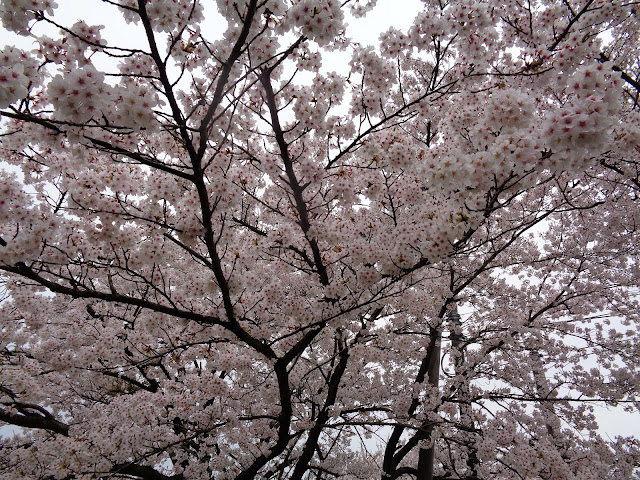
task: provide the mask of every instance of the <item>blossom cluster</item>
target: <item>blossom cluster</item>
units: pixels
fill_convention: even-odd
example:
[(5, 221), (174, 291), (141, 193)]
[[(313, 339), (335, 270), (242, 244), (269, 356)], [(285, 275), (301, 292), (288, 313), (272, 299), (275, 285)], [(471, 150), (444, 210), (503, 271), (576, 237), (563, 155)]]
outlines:
[(406, 50), (409, 45), (409, 41), (407, 36), (399, 30), (395, 28), (391, 28), (380, 35), (380, 42), (382, 51), (387, 55), (393, 57), (398, 55)]
[[(169, 33), (184, 28), (187, 24), (196, 25), (203, 19), (203, 6), (201, 1), (194, 2), (190, 0), (152, 0), (146, 2), (145, 10), (154, 31)], [(122, 3), (121, 11), (124, 18), (127, 23), (137, 23), (140, 19), (140, 15), (138, 11), (138, 2), (135, 0), (128, 0)]]
[[(216, 0), (217, 9), (220, 14), (232, 23), (238, 22), (238, 17), (237, 13), (240, 12), (244, 15), (248, 9), (249, 0)], [(274, 16), (279, 17), (285, 13), (289, 2), (286, 2), (282, 0), (267, 0), (258, 3), (259, 14), (262, 14), (266, 16)]]
[(376, 6), (377, 0), (357, 0), (349, 5), (351, 15), (357, 18), (362, 18)]
[(23, 190), (15, 175), (0, 169), (0, 237), (8, 244), (0, 247), (0, 262), (7, 263), (14, 263), (23, 260), (37, 251), (40, 243), (40, 239), (48, 229), (54, 227), (50, 223), (37, 220), (38, 210), (29, 197)]
[(87, 51), (91, 52), (100, 51), (107, 43), (100, 33), (105, 27), (100, 25), (89, 25), (84, 21), (81, 20), (72, 25), (70, 29), (73, 33), (64, 41), (63, 45), (52, 44), (54, 59), (62, 58), (57, 54), (62, 50), (65, 54), (63, 57), (66, 68), (73, 69), (77, 66), (81, 67), (89, 63), (89, 55)]
[(63, 75), (55, 75), (48, 85), (49, 100), (56, 109), (56, 113), (64, 118), (74, 122), (85, 122), (93, 118), (100, 117), (102, 112), (108, 107), (112, 92), (112, 88), (104, 82), (105, 77), (103, 73), (96, 70), (93, 65), (89, 64), (81, 68), (75, 69)]
[(304, 87), (298, 87), (290, 89), (292, 97), (296, 99), (292, 109), (301, 122), (301, 126), (322, 131), (326, 126), (326, 115), (330, 105), (340, 104), (344, 90), (344, 79), (336, 74), (334, 71), (325, 76), (317, 74), (314, 80), (314, 84), (318, 87), (315, 91)]
[(315, 72), (317, 73), (320, 69), (322, 65), (322, 56), (320, 52), (313, 52), (310, 50), (308, 45), (304, 44), (293, 52), (292, 56), (296, 61), (296, 65), (299, 69), (309, 71)]
[(131, 128), (136, 131), (155, 128), (157, 125), (154, 109), (161, 103), (157, 94), (154, 90), (139, 85), (132, 84), (115, 89), (119, 95), (115, 110), (117, 118), (116, 123)]
[(21, 51), (13, 47), (5, 47), (0, 57), (0, 108), (5, 108), (16, 101), (25, 98), (28, 94), (28, 87), (31, 79), (25, 74), (25, 62), (28, 65), (27, 61), (28, 57)]
[(564, 158), (572, 156), (579, 152), (589, 152), (603, 141), (615, 124), (612, 120), (613, 116), (619, 108), (619, 98), (621, 81), (620, 73), (614, 72), (610, 63), (588, 63), (578, 68), (568, 81), (567, 92), (570, 94), (560, 108), (549, 112), (546, 119), (545, 138), (552, 150)]
[(395, 68), (392, 62), (378, 53), (371, 47), (360, 47), (355, 49), (350, 64), (354, 73), (362, 73), (364, 81), (363, 89), (354, 89), (351, 103), (352, 107), (350, 113), (353, 115), (360, 115), (366, 111), (371, 112), (377, 112), (381, 107), (381, 102), (384, 103), (388, 98), (393, 85), (397, 83)]
[(344, 30), (344, 14), (341, 8), (341, 2), (334, 0), (323, 0), (319, 2), (314, 0), (296, 0), (294, 4), (288, 9), (286, 17), (285, 26), (289, 21), (296, 27), (300, 28), (303, 35), (322, 46), (326, 45)]
[(48, 62), (56, 64), (63, 64), (66, 60), (67, 55), (66, 46), (67, 41), (63, 39), (54, 39), (47, 36), (43, 36), (40, 41), (38, 53)]
[(52, 15), (54, 10), (57, 6), (56, 2), (52, 0), (7, 0), (0, 3), (0, 18), (5, 29), (10, 30), (25, 36), (29, 34), (29, 25), (32, 20), (37, 20), (42, 13)]

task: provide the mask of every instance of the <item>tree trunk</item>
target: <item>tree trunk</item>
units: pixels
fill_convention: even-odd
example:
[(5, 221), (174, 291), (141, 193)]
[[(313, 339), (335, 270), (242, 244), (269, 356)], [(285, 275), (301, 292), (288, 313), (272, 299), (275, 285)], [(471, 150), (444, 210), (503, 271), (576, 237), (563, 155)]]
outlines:
[[(433, 443), (430, 448), (420, 448), (419, 455), (417, 473), (417, 480), (433, 480), (433, 474), (435, 454), (435, 443)], [(428, 381), (430, 385), (434, 386), (437, 392), (439, 384), (439, 373), (441, 350), (440, 346), (441, 336), (441, 329), (436, 329), (435, 334), (437, 336), (434, 348), (430, 357), (428, 369)], [(434, 426), (430, 425), (427, 429), (427, 438), (430, 442)]]

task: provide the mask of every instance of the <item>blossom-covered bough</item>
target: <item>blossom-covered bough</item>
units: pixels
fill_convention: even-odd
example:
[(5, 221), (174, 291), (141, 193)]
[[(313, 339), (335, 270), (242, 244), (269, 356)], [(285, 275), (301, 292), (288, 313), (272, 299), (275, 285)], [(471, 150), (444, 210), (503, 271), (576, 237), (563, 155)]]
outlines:
[[(138, 46), (129, 35), (79, 21), (70, 25), (55, 15), (55, 1), (8, 0), (0, 8), (4, 28), (36, 41), (33, 51), (6, 46), (0, 58), (1, 159), (0, 182), (0, 268), (2, 275), (0, 382), (0, 421), (15, 427), (2, 438), (0, 469), (4, 478), (57, 479), (130, 478), (150, 480), (223, 479), (632, 479), (640, 464), (638, 439), (600, 437), (592, 405), (617, 405), (637, 412), (640, 356), (638, 332), (639, 54), (637, 3), (629, 0), (426, 1), (408, 32), (389, 28), (376, 48), (350, 41), (347, 22), (359, 22), (376, 1), (281, 0), (107, 0), (101, 1), (146, 40)], [(337, 72), (322, 66), (323, 54), (339, 51), (352, 59)], [(220, 33), (210, 27), (214, 16), (228, 25)]]

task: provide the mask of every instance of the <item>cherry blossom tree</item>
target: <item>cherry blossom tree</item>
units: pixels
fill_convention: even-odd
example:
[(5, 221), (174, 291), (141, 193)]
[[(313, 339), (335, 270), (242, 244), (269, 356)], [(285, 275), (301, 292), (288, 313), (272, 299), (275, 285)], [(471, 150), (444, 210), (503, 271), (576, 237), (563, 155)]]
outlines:
[[(216, 6), (199, 0), (102, 0), (146, 41), (80, 21), (69, 25), (56, 16), (52, 0), (7, 0), (0, 7), (3, 28), (36, 42), (32, 51), (6, 46), (0, 59), (0, 105), (2, 120), (0, 187), (0, 269), (2, 273), (0, 380), (0, 421), (17, 427), (2, 439), (0, 469), (4, 477), (56, 480), (118, 478), (153, 480), (220, 479), (638, 479), (640, 444), (636, 438), (602, 438), (592, 406), (601, 404), (640, 409), (639, 262), (640, 127), (637, 2), (629, 0), (427, 0), (409, 30), (388, 29), (374, 48), (351, 40), (347, 23), (364, 21), (375, 0), (217, 0)], [(323, 58), (336, 54), (352, 59), (338, 72), (323, 67)]]

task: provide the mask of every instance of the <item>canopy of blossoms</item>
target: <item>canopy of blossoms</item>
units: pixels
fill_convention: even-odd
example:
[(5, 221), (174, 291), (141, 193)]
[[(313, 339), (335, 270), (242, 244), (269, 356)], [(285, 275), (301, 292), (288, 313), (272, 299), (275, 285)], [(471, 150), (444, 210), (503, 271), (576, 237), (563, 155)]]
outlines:
[[(120, 31), (58, 16), (52, 0), (6, 0), (0, 6), (4, 33), (28, 38), (34, 48), (5, 47), (0, 56), (0, 422), (14, 427), (0, 445), (0, 472), (3, 477), (56, 480), (121, 478), (150, 480), (225, 479), (633, 479), (640, 466), (640, 445), (635, 437), (602, 438), (592, 406), (601, 404), (639, 410), (638, 216), (640, 134), (638, 2), (626, 0), (424, 0), (410, 29), (388, 28), (373, 47), (350, 38), (348, 23), (365, 22), (376, 0), (93, 0), (127, 25)], [(350, 60), (337, 65), (322, 61), (333, 54)]]

